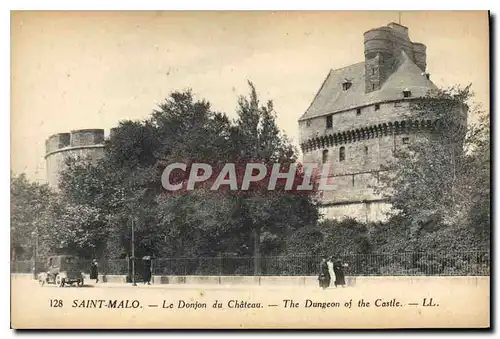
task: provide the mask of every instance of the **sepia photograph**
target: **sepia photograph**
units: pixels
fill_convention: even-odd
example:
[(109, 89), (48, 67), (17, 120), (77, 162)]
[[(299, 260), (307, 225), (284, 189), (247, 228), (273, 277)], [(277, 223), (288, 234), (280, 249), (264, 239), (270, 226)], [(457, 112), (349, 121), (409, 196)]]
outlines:
[(490, 97), (490, 12), (484, 11), (25, 11), (10, 11), (10, 153), (10, 326), (14, 329), (491, 329), (490, 273), (492, 263)]

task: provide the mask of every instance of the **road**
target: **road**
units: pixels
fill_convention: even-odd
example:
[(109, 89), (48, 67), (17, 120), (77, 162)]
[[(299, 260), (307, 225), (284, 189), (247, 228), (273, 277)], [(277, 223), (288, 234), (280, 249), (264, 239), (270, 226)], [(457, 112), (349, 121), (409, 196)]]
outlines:
[(313, 286), (201, 285), (137, 285), (110, 283), (88, 283), (83, 287), (69, 287), (59, 288), (52, 285), (39, 286), (37, 282), (29, 279), (11, 279), (12, 327), (17, 328), (265, 328), (354, 328), (358, 327), (377, 328), (394, 327), (398, 328), (433, 327), (483, 327), (489, 325), (489, 279), (429, 279), (417, 284), (391, 279), (357, 284), (351, 287), (322, 290)]

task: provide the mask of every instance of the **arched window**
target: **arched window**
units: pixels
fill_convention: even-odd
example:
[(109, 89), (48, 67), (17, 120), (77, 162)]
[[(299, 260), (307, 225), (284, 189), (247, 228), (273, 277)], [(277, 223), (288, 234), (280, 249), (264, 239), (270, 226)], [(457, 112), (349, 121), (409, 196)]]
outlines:
[(345, 159), (345, 148), (343, 145), (341, 148), (340, 146), (339, 153), (339, 161), (344, 161)]
[(323, 150), (322, 155), (322, 163), (325, 164), (328, 160), (328, 150)]

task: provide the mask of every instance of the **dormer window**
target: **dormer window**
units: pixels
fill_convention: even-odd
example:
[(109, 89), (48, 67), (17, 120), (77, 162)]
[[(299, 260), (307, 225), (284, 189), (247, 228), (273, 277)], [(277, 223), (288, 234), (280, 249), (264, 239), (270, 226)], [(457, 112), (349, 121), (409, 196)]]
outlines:
[(407, 89), (404, 89), (403, 92), (403, 97), (407, 98), (411, 97), (411, 91)]
[(342, 85), (343, 90), (345, 91), (347, 90), (351, 87), (352, 83), (351, 81), (347, 80), (345, 80)]

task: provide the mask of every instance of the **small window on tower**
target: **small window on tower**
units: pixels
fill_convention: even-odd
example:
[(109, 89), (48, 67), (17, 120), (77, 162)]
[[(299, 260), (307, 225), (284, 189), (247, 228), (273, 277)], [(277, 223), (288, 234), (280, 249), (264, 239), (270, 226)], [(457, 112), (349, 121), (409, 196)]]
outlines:
[(356, 111), (356, 115), (360, 115), (361, 113), (361, 108), (358, 108)]
[(374, 108), (375, 110), (376, 111), (380, 109), (380, 104), (375, 104)]
[(350, 81), (346, 81), (341, 85), (343, 86), (343, 90), (345, 91), (349, 89), (351, 87), (352, 83)]
[(403, 96), (406, 98), (411, 97), (411, 91), (410, 91), (407, 89), (406, 88), (403, 92)]
[(345, 148), (343, 145), (341, 148), (340, 146), (339, 153), (339, 161), (344, 161), (345, 159)]
[(308, 120), (306, 122), (306, 127), (310, 127), (311, 126), (311, 122), (312, 121)]
[(328, 150), (323, 150), (322, 155), (322, 163), (325, 164), (328, 160)]
[(372, 68), (372, 75), (375, 75), (376, 71), (375, 72), (375, 68)]
[(332, 116), (330, 115), (326, 117), (326, 128), (331, 128), (333, 127), (333, 123)]
[(364, 149), (364, 154), (367, 155), (368, 155), (368, 146), (365, 146)]
[(372, 84), (372, 90), (375, 90), (375, 84)]
[(409, 144), (410, 140), (409, 141), (409, 137), (403, 137), (402, 140), (403, 144)]

